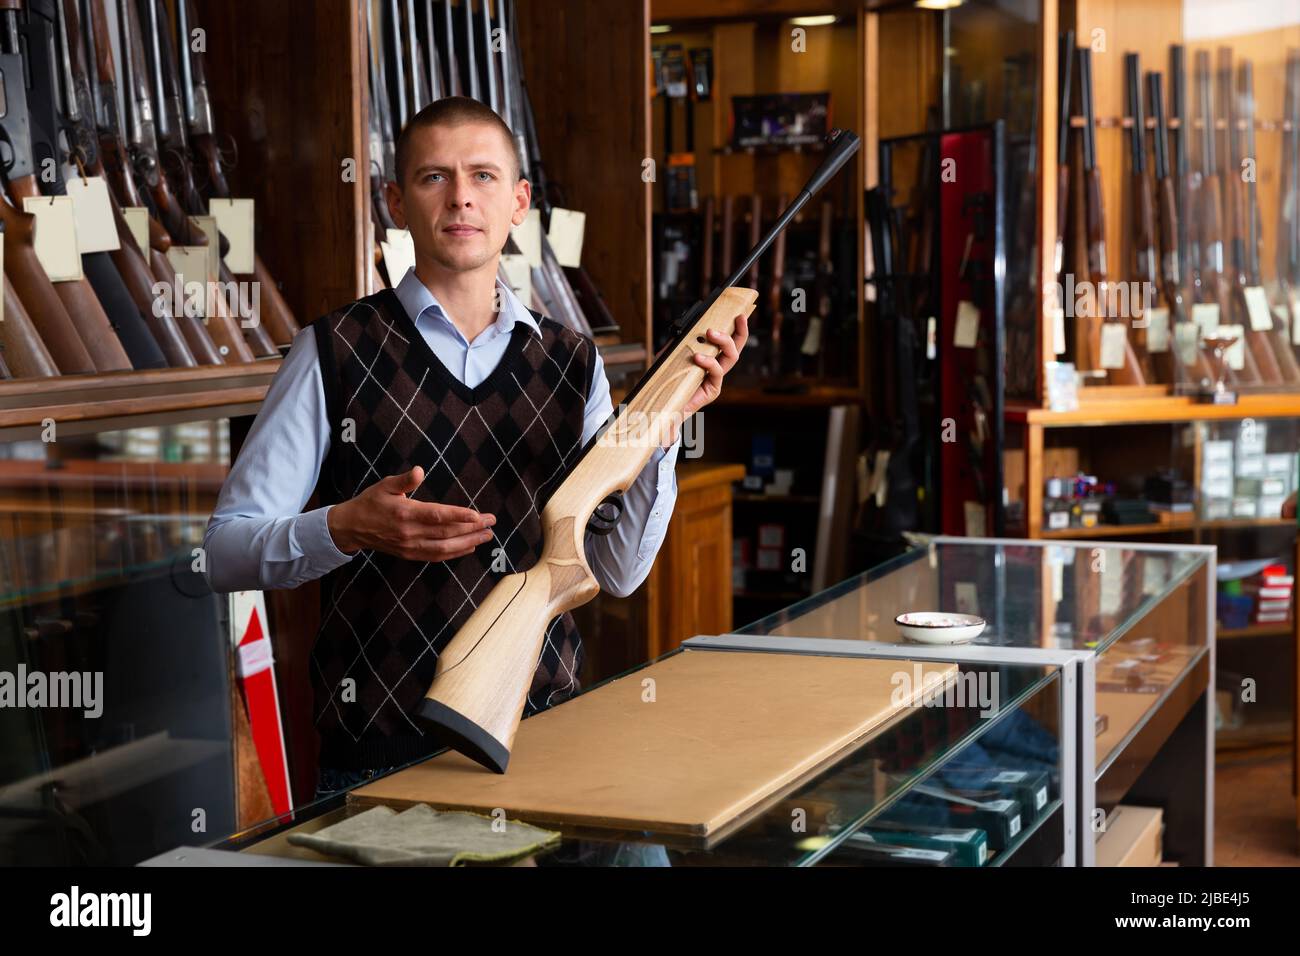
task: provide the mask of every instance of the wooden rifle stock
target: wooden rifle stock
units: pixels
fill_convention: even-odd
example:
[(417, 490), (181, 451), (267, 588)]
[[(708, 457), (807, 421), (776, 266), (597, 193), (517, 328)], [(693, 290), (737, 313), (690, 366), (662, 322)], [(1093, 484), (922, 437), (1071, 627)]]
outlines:
[(36, 255), (34, 247), (34, 216), (21, 211), (0, 196), (0, 213), (5, 231), (4, 270), (8, 286), (12, 287), (61, 374), (97, 372), (96, 365), (57, 292)]
[[(186, 314), (182, 303), (173, 303), (182, 306), (175, 310), (175, 317), (184, 339), (200, 365), (218, 365), (227, 363), (203, 318)], [(170, 288), (175, 289), (177, 275), (164, 251), (151, 246), (149, 250), (151, 273)], [(253, 361), (250, 351), (243, 347), (248, 356), (239, 361)], [(236, 358), (228, 346), (227, 353), (234, 362)], [(243, 346), (242, 337), (237, 341)], [(166, 246), (171, 246), (168, 239)]]
[[(71, 320), (97, 371), (129, 370), (133, 367), (126, 352), (87, 280), (83, 278), (75, 281), (63, 281), (51, 284), (67, 315)], [(21, 203), (26, 196), (41, 197), (33, 175), (10, 181), (10, 191), (15, 201)]]
[(60, 374), (58, 367), (18, 297), (11, 282), (4, 282), (4, 314), (0, 326), (0, 346), (10, 377), (23, 378), (52, 377)]
[(610, 426), (580, 460), (542, 509), (541, 523), (546, 542), (540, 560), (530, 569), (502, 577), (438, 657), (437, 676), (416, 712), (436, 726), (442, 738), (458, 750), (499, 773), (505, 770), (548, 624), (557, 615), (591, 600), (600, 590), (585, 558), (584, 541), (588, 519), (606, 495), (629, 487), (665, 436), (661, 426), (678, 415), (704, 379), (704, 371), (693, 361), (696, 354), (715, 356), (720, 352), (704, 335), (710, 329), (733, 335), (736, 316), (751, 314), (759, 294), (755, 291), (731, 286), (655, 365)]

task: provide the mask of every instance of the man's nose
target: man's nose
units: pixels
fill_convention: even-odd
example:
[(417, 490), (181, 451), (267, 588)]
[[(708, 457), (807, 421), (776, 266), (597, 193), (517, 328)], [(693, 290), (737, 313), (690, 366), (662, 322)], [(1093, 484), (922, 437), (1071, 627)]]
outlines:
[(448, 192), (448, 203), (450, 208), (470, 207), (472, 203), (472, 195), (468, 177), (458, 175), (453, 178), (451, 188)]

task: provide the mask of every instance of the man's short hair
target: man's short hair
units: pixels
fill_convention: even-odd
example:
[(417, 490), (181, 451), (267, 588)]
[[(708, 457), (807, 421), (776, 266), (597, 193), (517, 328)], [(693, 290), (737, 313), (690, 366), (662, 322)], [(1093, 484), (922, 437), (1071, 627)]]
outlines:
[(497, 128), (507, 143), (512, 162), (515, 182), (522, 178), (522, 161), (512, 132), (498, 114), (490, 107), (470, 97), (454, 96), (440, 99), (430, 103), (409, 119), (403, 128), (396, 143), (395, 168), (399, 188), (404, 187), (407, 164), (409, 160), (410, 138), (414, 129), (435, 126), (457, 126), (473, 123), (482, 123)]

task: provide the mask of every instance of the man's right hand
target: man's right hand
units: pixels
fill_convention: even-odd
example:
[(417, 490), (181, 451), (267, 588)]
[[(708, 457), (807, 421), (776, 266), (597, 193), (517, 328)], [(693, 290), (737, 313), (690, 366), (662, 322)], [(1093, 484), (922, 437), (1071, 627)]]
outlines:
[(424, 470), (418, 466), (405, 473), (384, 478), (351, 499), (331, 507), (327, 514), (327, 524), (335, 545), (341, 552), (352, 554), (362, 549), (376, 550), (404, 559), (418, 561), (442, 561), (465, 556), (494, 536), (489, 529), (495, 524), (495, 517), (468, 508), (415, 500), (407, 496), (423, 482)]

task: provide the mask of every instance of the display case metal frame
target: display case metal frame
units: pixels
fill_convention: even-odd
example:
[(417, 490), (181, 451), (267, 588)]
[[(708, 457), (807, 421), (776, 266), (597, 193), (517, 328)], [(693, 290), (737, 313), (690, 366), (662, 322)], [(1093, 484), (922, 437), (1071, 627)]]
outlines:
[[(1096, 721), (1096, 673), (1098, 651), (982, 645), (934, 646), (832, 638), (730, 634), (694, 637), (685, 643), (686, 647), (736, 651), (756, 651), (879, 658), (900, 658), (992, 664), (1052, 664), (1062, 668), (1062, 689), (1075, 694), (1075, 707), (1062, 707), (1063, 722), (1070, 721), (1073, 738), (1070, 768), (1062, 768), (1062, 798), (1070, 785), (1078, 788), (1071, 801), (1077, 812), (1066, 819), (1066, 842), (1072, 846), (1062, 859), (1068, 865), (1095, 866), (1096, 860), (1095, 820), (1098, 807), (1098, 782), (1113, 768), (1131, 784), (1155, 757), (1136, 765), (1119, 761), (1140, 739), (1156, 752), (1180, 727), (1197, 757), (1186, 777), (1203, 781), (1203, 857), (1189, 862), (1213, 866), (1214, 759), (1214, 697), (1210, 677), (1215, 669), (1214, 587), (1206, 588), (1206, 645), (1113, 752), (1105, 767), (1096, 767), (1096, 734), (1086, 732)], [(944, 544), (1046, 547), (1074, 544), (1091, 548), (1098, 543), (938, 536), (929, 541)], [(1141, 544), (1140, 550), (1200, 552), (1205, 556), (1209, 582), (1215, 581), (1216, 548), (1204, 545)], [(1185, 723), (1186, 715), (1173, 712), (1190, 698), (1189, 714), (1202, 707), (1203, 727)], [(1143, 740), (1148, 728), (1154, 734), (1166, 733), (1162, 741)], [(1128, 631), (1135, 622), (1130, 620), (1123, 630)]]

